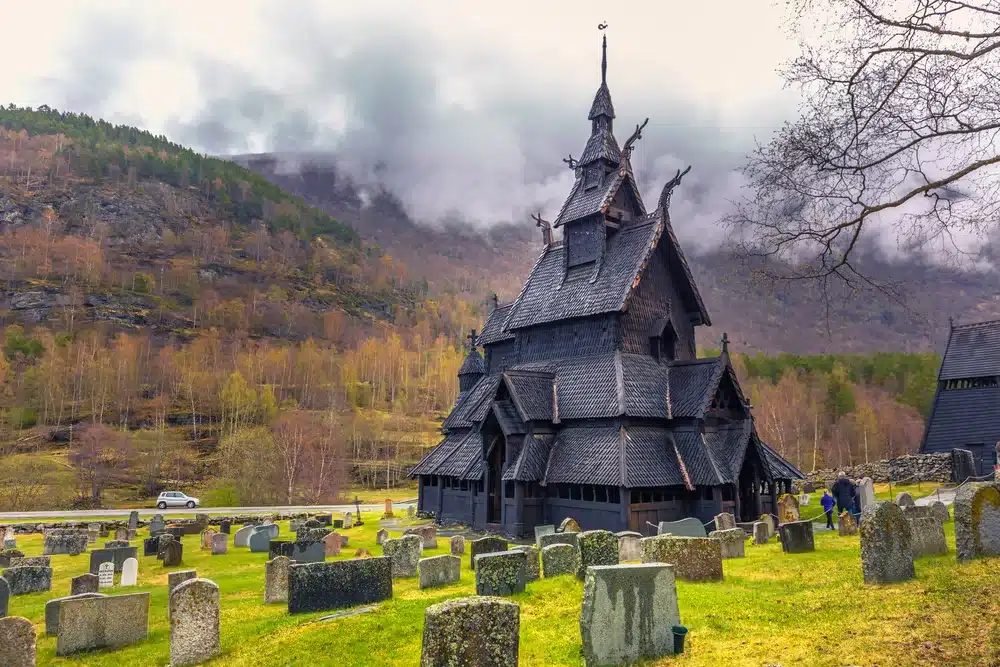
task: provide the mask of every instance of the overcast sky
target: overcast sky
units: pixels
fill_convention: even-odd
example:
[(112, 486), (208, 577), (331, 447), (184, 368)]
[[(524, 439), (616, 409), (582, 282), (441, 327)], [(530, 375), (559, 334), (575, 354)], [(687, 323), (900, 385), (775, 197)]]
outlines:
[(676, 167), (694, 165), (672, 205), (678, 233), (690, 241), (716, 239), (715, 222), (739, 190), (737, 169), (756, 138), (765, 140), (783, 120), (794, 118), (796, 103), (774, 70), (797, 50), (782, 30), (782, 11), (769, 0), (655, 1), (614, 3), (579, 0), (571, 3), (512, 0), (496, 4), (453, 0), (285, 2), (210, 0), (188, 1), (34, 0), (5, 7), (4, 20), (18, 29), (4, 31), (7, 50), (25, 59), (4, 73), (3, 101), (34, 106), (45, 104), (143, 127), (203, 152), (328, 151), (363, 184), (381, 184), (398, 194), (414, 218), (432, 221), (453, 213), (477, 224), (519, 219), (539, 208), (552, 219), (573, 180), (561, 157), (580, 154), (589, 133), (587, 112), (600, 81), (600, 22), (608, 22), (608, 81), (617, 115), (615, 128), (620, 144), (647, 115), (651, 119), (632, 160), (648, 202)]

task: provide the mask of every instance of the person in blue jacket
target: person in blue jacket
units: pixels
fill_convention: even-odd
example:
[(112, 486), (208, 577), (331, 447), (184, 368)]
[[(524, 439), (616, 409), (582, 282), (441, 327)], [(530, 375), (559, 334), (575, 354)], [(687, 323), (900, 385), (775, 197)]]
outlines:
[(827, 530), (834, 530), (834, 525), (832, 519), (833, 510), (835, 505), (835, 500), (830, 494), (828, 490), (824, 489), (823, 495), (821, 499), (821, 504), (825, 513), (827, 522)]

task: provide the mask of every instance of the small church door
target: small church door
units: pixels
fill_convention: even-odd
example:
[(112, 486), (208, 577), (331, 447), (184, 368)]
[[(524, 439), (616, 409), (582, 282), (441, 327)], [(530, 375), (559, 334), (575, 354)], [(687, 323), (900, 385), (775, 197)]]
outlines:
[(487, 523), (500, 523), (503, 498), (503, 483), (501, 479), (504, 459), (505, 447), (500, 435), (494, 437), (490, 445), (488, 460), (488, 477), (489, 483), (487, 503)]

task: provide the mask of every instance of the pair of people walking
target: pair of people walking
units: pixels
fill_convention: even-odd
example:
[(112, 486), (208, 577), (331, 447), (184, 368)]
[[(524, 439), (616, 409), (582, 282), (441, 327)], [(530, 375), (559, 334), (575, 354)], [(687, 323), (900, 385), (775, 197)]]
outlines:
[(834, 527), (832, 516), (834, 506), (836, 506), (838, 515), (845, 511), (853, 513), (858, 489), (857, 485), (841, 470), (832, 488), (832, 495), (825, 489), (821, 502), (827, 521), (827, 528), (832, 531)]

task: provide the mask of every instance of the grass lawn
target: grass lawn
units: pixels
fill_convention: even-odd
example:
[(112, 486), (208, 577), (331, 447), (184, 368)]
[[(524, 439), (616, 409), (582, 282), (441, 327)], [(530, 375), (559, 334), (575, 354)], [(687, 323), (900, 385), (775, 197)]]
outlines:
[[(917, 560), (917, 579), (893, 586), (867, 586), (862, 583), (858, 538), (817, 530), (815, 554), (782, 555), (779, 545), (748, 546), (746, 559), (724, 561), (725, 581), (718, 583), (677, 583), (681, 619), (690, 629), (687, 654), (649, 665), (832, 665), (989, 665), (1000, 652), (1000, 598), (994, 594), (999, 560), (983, 560), (959, 566), (955, 561), (953, 527), (946, 523), (951, 554)], [(263, 605), (263, 571), (266, 555), (232, 547), (229, 555), (214, 557), (198, 548), (199, 536), (186, 536), (183, 569), (194, 569), (219, 584), (222, 595), (222, 654), (211, 665), (279, 666), (290, 665), (416, 665), (419, 659), (424, 610), (429, 604), (474, 593), (474, 578), (468, 568), (468, 556), (463, 557), (461, 582), (446, 587), (419, 592), (416, 579), (394, 581), (394, 596), (374, 612), (322, 622), (315, 621), (329, 612), (289, 616), (284, 605)], [(153, 557), (140, 557), (139, 586), (133, 589), (113, 589), (114, 593), (150, 591), (151, 601), (148, 641), (122, 649), (85, 654), (72, 658), (55, 658), (55, 637), (44, 637), (44, 601), (69, 593), (71, 577), (87, 571), (88, 556), (53, 556), (53, 591), (11, 598), (10, 615), (27, 617), (37, 625), (39, 665), (160, 666), (169, 662), (169, 628), (166, 616), (166, 569)], [(582, 584), (567, 576), (529, 583), (527, 592), (511, 598), (521, 605), (521, 665), (581, 665), (579, 623)], [(382, 552), (375, 544), (376, 518), (367, 515), (368, 524), (345, 531), (351, 541), (342, 558), (351, 557), (356, 547), (366, 547), (376, 556)], [(41, 536), (20, 536), (17, 542), (29, 556), (41, 554)], [(439, 539), (440, 547), (426, 555), (448, 553), (448, 539)]]
[(905, 484), (901, 485), (893, 484), (890, 491), (888, 483), (875, 483), (874, 487), (876, 498), (880, 500), (888, 500), (895, 501), (896, 496), (902, 492), (908, 492), (914, 500), (931, 495), (940, 488), (943, 484), (932, 482), (923, 482), (921, 483)]

